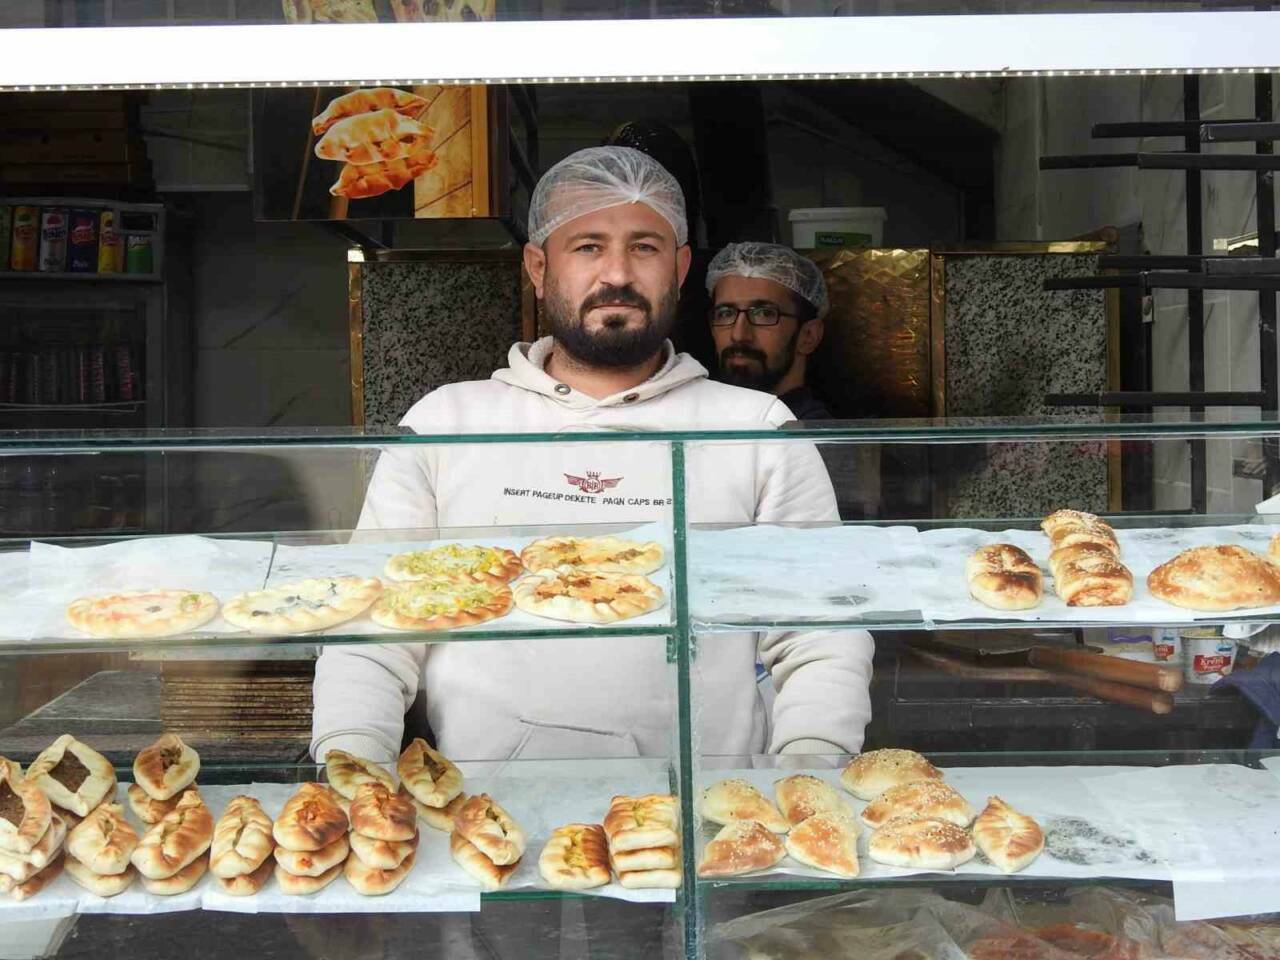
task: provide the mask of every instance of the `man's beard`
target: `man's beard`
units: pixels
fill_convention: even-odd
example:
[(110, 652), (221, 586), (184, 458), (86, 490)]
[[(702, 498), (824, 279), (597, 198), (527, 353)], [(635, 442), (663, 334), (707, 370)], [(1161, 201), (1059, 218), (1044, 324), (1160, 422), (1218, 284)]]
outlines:
[[(789, 371), (793, 365), (799, 330), (798, 328), (777, 358), (777, 363), (771, 366), (765, 353), (755, 348), (736, 344), (728, 346), (720, 353), (719, 360), (720, 380), (730, 384), (770, 393)], [(755, 362), (745, 365), (727, 363), (735, 357)]]
[[(548, 279), (544, 304), (545, 319), (557, 345), (582, 364), (596, 368), (624, 369), (637, 367), (654, 357), (673, 330), (677, 319), (678, 290), (673, 283), (655, 306), (630, 285), (617, 286), (607, 285), (592, 293), (576, 309)], [(617, 303), (632, 306), (642, 311), (646, 320), (642, 327), (629, 327), (630, 312), (609, 313), (605, 315), (599, 328), (588, 331), (585, 318), (592, 309), (601, 305)]]

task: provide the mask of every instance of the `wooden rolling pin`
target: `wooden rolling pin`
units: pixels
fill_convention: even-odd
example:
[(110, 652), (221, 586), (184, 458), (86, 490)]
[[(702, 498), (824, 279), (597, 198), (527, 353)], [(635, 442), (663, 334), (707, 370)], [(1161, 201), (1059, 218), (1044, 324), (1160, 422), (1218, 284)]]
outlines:
[(1027, 662), (1036, 667), (1097, 678), (1152, 690), (1173, 693), (1182, 689), (1184, 681), (1183, 673), (1175, 668), (1092, 653), (1039, 646), (1030, 648)]

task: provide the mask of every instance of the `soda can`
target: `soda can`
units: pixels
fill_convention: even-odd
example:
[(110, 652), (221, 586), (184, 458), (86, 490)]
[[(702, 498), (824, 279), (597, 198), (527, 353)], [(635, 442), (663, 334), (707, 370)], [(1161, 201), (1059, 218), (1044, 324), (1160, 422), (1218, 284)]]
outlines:
[(44, 272), (63, 272), (67, 267), (68, 214), (64, 208), (45, 208), (41, 215), (39, 251), (39, 271)]
[(12, 219), (13, 209), (10, 205), (0, 204), (0, 271), (9, 269), (12, 234)]
[(71, 210), (69, 222), (69, 238), (67, 268), (70, 272), (83, 273), (92, 273), (97, 271), (99, 258), (98, 235), (99, 215), (97, 210)]
[(10, 269), (17, 271), (36, 271), (38, 259), (38, 245), (39, 211), (35, 206), (18, 206), (13, 209), (12, 237), (9, 262)]
[(123, 238), (119, 229), (116, 211), (107, 209), (101, 212), (99, 223), (99, 247), (97, 272), (101, 274), (115, 274), (123, 271), (124, 262)]
[(125, 235), (126, 255), (126, 266), (125, 273), (130, 274), (150, 274), (154, 272), (154, 263), (152, 237), (151, 233), (129, 233)]

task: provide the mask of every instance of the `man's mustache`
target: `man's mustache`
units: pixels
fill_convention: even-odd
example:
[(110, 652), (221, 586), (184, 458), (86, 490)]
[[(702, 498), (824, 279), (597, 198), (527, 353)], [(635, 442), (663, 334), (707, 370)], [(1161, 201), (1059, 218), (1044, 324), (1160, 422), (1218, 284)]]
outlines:
[(620, 286), (606, 285), (587, 297), (580, 306), (580, 316), (584, 317), (592, 309), (614, 305), (624, 305), (634, 307), (643, 311), (648, 315), (652, 315), (652, 306), (650, 301), (630, 285)]
[(749, 360), (754, 360), (763, 366), (767, 366), (767, 357), (762, 351), (744, 346), (735, 345), (727, 347), (721, 352), (720, 359), (722, 365), (733, 359), (738, 358)]

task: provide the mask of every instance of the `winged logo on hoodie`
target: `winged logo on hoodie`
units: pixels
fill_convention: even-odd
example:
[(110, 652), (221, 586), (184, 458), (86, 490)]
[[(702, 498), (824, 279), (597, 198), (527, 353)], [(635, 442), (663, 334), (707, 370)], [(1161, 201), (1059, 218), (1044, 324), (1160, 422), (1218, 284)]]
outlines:
[(601, 478), (599, 471), (587, 471), (585, 477), (576, 476), (568, 473), (564, 474), (569, 485), (575, 486), (584, 493), (591, 494), (597, 494), (617, 486), (624, 477), (610, 478)]

